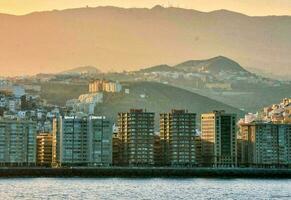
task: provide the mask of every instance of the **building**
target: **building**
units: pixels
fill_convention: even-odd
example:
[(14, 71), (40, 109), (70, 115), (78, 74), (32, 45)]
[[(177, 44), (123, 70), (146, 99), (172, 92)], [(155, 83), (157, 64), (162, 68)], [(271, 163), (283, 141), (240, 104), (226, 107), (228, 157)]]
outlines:
[(52, 164), (52, 150), (53, 144), (52, 146), (53, 138), (51, 133), (41, 133), (37, 135), (37, 165), (40, 166), (51, 166)]
[(154, 120), (155, 114), (151, 112), (147, 112), (140, 109), (132, 109), (128, 112), (118, 113), (118, 133), (120, 136), (122, 145), (121, 149), (122, 153), (121, 157), (122, 159), (123, 165), (138, 166), (149, 166), (154, 165)]
[(93, 114), (97, 105), (103, 102), (103, 93), (101, 92), (96, 93), (84, 94), (80, 95), (78, 99), (71, 99), (66, 102), (66, 107), (71, 108), (76, 112), (83, 112), (89, 114)]
[(88, 118), (88, 122), (89, 130), (88, 135), (89, 143), (88, 141), (89, 147), (89, 163), (90, 165), (99, 166), (108, 166), (112, 165), (112, 134), (113, 130), (112, 129), (112, 125), (109, 120), (108, 120), (103, 116), (89, 116)]
[(5, 166), (34, 166), (36, 163), (36, 123), (32, 121), (20, 120), (14, 120), (2, 119), (0, 122), (0, 165)]
[(106, 92), (113, 92), (111, 93), (121, 92), (122, 88), (121, 84), (119, 82), (104, 80), (94, 80), (89, 83), (89, 93)]
[(55, 117), (54, 119), (53, 117), (52, 130), (52, 167), (58, 167), (60, 164), (60, 121), (61, 117)]
[(110, 122), (101, 116), (89, 116), (63, 116), (58, 118), (53, 121), (53, 160), (54, 166), (69, 166), (73, 165), (86, 166), (108, 166), (112, 164), (112, 127)]
[(195, 158), (198, 165), (199, 166), (203, 165), (202, 164), (202, 145), (201, 136), (199, 135), (195, 135)]
[(237, 162), (237, 158), (236, 121), (236, 114), (228, 114), (223, 111), (212, 111), (214, 112), (202, 114), (201, 119), (201, 129), (202, 133), (201, 137), (202, 143), (202, 147), (203, 165), (205, 166), (228, 167), (232, 167), (236, 166)]
[(117, 132), (113, 132), (112, 141), (112, 165), (117, 166), (118, 166), (122, 165), (121, 154), (122, 153), (121, 148), (122, 147), (121, 144), (121, 140), (118, 133)]
[(195, 145), (196, 123), (196, 113), (189, 113), (185, 110), (173, 110), (169, 113), (164, 113), (160, 114), (160, 135), (163, 145), (163, 153), (164, 157), (165, 165), (172, 166), (193, 166), (197, 164), (195, 153)]
[(165, 162), (164, 160), (162, 144), (160, 137), (160, 135), (159, 134), (155, 134), (154, 139), (154, 165), (157, 166), (163, 166)]
[(259, 167), (282, 167), (291, 166), (291, 124), (278, 124), (271, 122), (255, 121), (251, 123), (244, 123), (240, 124), (241, 144), (241, 159), (240, 166)]

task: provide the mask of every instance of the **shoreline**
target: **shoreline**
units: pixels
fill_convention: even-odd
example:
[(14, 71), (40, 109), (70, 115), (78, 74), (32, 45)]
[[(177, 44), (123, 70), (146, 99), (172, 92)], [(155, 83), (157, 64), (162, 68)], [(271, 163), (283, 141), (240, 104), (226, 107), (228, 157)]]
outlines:
[(251, 168), (153, 168), (131, 167), (102, 167), (94, 168), (82, 167), (64, 168), (60, 168), (22, 167), (0, 167), (0, 178), (24, 178), (39, 177), (70, 178), (74, 177), (91, 178), (106, 177), (111, 178), (253, 178), (268, 179), (272, 178), (281, 179), (291, 179), (291, 169), (273, 169)]

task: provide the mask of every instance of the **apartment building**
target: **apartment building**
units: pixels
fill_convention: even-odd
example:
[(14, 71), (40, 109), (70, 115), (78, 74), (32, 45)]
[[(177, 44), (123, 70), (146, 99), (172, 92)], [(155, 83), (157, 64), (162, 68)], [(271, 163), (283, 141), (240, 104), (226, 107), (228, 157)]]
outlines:
[(37, 127), (36, 123), (32, 121), (22, 120), (15, 120), (1, 119), (0, 122), (0, 165), (5, 166), (34, 166), (36, 163), (36, 139)]
[(208, 166), (232, 167), (236, 166), (237, 162), (237, 147), (236, 118), (236, 114), (229, 114), (222, 111), (212, 111), (214, 112), (206, 113), (201, 115), (201, 126), (202, 136), (201, 134), (202, 145), (203, 165)]
[(196, 156), (195, 151), (195, 145), (196, 123), (196, 113), (189, 113), (185, 110), (173, 110), (169, 113), (164, 113), (160, 114), (160, 135), (163, 147), (163, 154), (165, 163), (164, 164), (168, 166), (193, 166), (197, 164)]
[(138, 166), (147, 166), (154, 165), (154, 120), (155, 114), (151, 112), (147, 112), (140, 109), (132, 109), (128, 112), (118, 113), (118, 134), (120, 135), (122, 148), (122, 156), (121, 154), (123, 165)]
[(63, 116), (59, 118), (54, 120), (53, 127), (53, 165), (56, 166), (78, 165), (83, 166), (108, 166), (112, 164), (112, 128), (111, 123), (102, 116), (86, 116)]
[(282, 167), (291, 166), (291, 124), (276, 124), (272, 122), (255, 121), (251, 123), (244, 123), (240, 124), (241, 146), (241, 159), (240, 166), (265, 167)]
[(52, 164), (52, 153), (53, 141), (53, 137), (51, 133), (41, 133), (37, 135), (37, 165), (40, 166), (51, 166)]
[(89, 83), (89, 93), (104, 92), (111, 92), (113, 93), (117, 92), (121, 92), (122, 88), (122, 86), (119, 82), (106, 80), (94, 80)]

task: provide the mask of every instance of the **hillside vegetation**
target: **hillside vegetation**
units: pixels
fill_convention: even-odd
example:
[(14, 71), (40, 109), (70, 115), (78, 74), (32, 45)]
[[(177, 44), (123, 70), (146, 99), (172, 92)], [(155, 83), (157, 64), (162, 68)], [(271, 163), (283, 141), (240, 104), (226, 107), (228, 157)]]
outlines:
[(125, 112), (132, 108), (143, 109), (156, 113), (156, 120), (158, 120), (158, 113), (169, 112), (173, 109), (186, 109), (190, 112), (194, 112), (198, 114), (197, 118), (200, 122), (200, 114), (205, 112), (209, 112), (215, 110), (226, 110), (227, 112), (231, 112), (236, 113), (241, 117), (244, 113), (240, 110), (222, 103), (197, 94), (178, 88), (171, 86), (159, 83), (147, 82), (128, 82), (124, 84), (124, 88), (128, 88), (130, 90), (130, 94), (106, 94), (104, 103), (99, 105), (96, 110), (96, 113), (106, 116), (115, 121), (116, 121), (117, 113), (120, 112)]

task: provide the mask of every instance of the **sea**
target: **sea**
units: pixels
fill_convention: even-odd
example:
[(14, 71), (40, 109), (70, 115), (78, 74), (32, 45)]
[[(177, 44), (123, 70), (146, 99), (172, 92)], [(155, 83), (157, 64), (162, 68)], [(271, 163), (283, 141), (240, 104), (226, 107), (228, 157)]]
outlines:
[(114, 200), (118, 199), (139, 200), (169, 200), (214, 199), (244, 199), (248, 200), (263, 199), (285, 199), (291, 200), (291, 179), (238, 179), (208, 178), (128, 178), (2, 178), (0, 181), (0, 199), (6, 200), (11, 199), (53, 199), (75, 199), (86, 200), (97, 199)]

